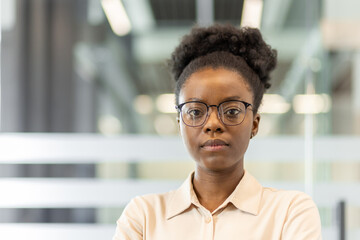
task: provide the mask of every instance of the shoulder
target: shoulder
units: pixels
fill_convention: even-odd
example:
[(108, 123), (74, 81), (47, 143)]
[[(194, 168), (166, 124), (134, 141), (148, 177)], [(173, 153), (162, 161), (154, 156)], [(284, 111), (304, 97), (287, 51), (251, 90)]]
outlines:
[(125, 210), (135, 207), (135, 208), (144, 210), (148, 209), (157, 208), (160, 206), (163, 206), (167, 204), (173, 194), (174, 191), (169, 191), (169, 192), (157, 194), (149, 194), (138, 196), (132, 198), (125, 208)]
[(264, 205), (272, 205), (273, 207), (277, 207), (282, 209), (287, 212), (287, 214), (299, 208), (304, 209), (313, 209), (317, 211), (316, 205), (312, 199), (309, 195), (303, 192), (299, 191), (279, 190), (278, 189), (263, 187), (263, 195), (262, 197)]
[(307, 194), (303, 192), (294, 190), (284, 190), (266, 187), (263, 187), (263, 197), (268, 198), (272, 200), (278, 200), (284, 202), (288, 202), (289, 204), (294, 203), (311, 200), (312, 202), (312, 198)]
[(264, 205), (269, 208), (272, 208), (275, 212), (280, 213), (283, 219), (283, 229), (282, 233), (283, 239), (321, 239), (321, 223), (319, 213), (316, 205), (309, 195), (300, 191), (295, 191), (279, 190), (271, 188), (263, 188)]
[(145, 213), (151, 211), (155, 209), (159, 210), (165, 208), (172, 196), (174, 191), (170, 191), (170, 192), (155, 194), (148, 194), (140, 196), (134, 197), (126, 206), (124, 210), (125, 214), (127, 212), (131, 212), (136, 211), (140, 214), (141, 213)]
[(149, 221), (149, 218), (153, 220), (166, 214), (165, 213), (167, 199), (172, 195), (172, 191), (167, 193), (159, 194), (151, 194), (140, 196), (134, 197), (126, 206), (120, 217), (117, 221), (117, 226), (115, 235), (113, 239), (143, 239), (144, 229)]

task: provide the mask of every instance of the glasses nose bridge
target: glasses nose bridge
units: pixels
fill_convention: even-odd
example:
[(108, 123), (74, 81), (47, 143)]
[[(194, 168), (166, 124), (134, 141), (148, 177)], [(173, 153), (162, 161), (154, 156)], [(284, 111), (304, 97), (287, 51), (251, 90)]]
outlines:
[(212, 107), (215, 107), (217, 110), (217, 116), (219, 119), (220, 120), (221, 120), (220, 111), (219, 112), (220, 108), (219, 109), (220, 105), (207, 105), (207, 118), (209, 118), (212, 112)]

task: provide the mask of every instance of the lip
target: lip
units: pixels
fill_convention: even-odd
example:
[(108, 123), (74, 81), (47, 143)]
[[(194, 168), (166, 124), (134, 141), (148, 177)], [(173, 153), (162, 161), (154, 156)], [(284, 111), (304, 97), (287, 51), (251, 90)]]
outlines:
[(224, 141), (220, 139), (210, 139), (206, 141), (201, 145), (201, 148), (206, 150), (213, 151), (217, 151), (222, 150), (230, 145)]

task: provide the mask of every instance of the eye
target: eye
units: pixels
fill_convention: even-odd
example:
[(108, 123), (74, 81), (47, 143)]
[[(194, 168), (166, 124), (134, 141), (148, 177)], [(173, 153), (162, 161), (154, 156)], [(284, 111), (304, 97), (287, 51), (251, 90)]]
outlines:
[(187, 111), (187, 115), (188, 115), (192, 118), (198, 118), (203, 116), (204, 115), (204, 111), (203, 111), (200, 109), (196, 109), (192, 108), (194, 109), (190, 109)]
[(228, 109), (224, 111), (224, 115), (227, 117), (236, 117), (242, 112), (241, 109), (235, 108), (231, 108), (229, 109)]

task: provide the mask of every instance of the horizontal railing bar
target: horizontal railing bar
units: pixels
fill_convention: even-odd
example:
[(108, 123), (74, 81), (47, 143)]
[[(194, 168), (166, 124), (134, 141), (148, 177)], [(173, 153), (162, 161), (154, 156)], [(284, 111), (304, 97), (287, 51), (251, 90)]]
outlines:
[[(318, 207), (334, 207), (339, 201), (344, 200), (348, 204), (355, 206), (360, 206), (359, 198), (360, 200), (360, 185), (356, 182), (321, 182), (317, 183), (314, 183), (314, 192), (312, 197), (314, 201)], [(305, 188), (303, 183), (298, 183), (290, 182), (292, 183), (284, 182), (269, 182), (262, 185), (270, 187), (277, 189), (291, 190), (295, 190), (304, 192)]]
[[(51, 164), (60, 163), (83, 163), (149, 161), (182, 161), (191, 159), (184, 146), (180, 137), (176, 136), (170, 137), (165, 137), (149, 135), (121, 135), (114, 137), (108, 137), (96, 134), (53, 134), (17, 133), (9, 134), (0, 134), (0, 163), (10, 163), (14, 164), (21, 163), (47, 163)], [(304, 157), (304, 138), (300, 136), (277, 136), (273, 137), (258, 137), (252, 140), (246, 154), (246, 159), (249, 161), (255, 160), (268, 161), (303, 161)], [(314, 140), (314, 161), (360, 161), (360, 151), (356, 151), (360, 143), (360, 137), (344, 136), (334, 136), (330, 137), (316, 137)]]
[(148, 194), (166, 192), (177, 188), (181, 185), (181, 181), (176, 181), (128, 180), (108, 180), (86, 179), (58, 179), (48, 178), (36, 179), (32, 178), (20, 179), (0, 179), (0, 187), (1, 191), (0, 208), (78, 208), (101, 207), (121, 207), (126, 205), (134, 196)]
[[(115, 224), (51, 224), (47, 223), (43, 224), (38, 224), (16, 223), (8, 224), (0, 223), (0, 239), (13, 240), (24, 240), (22, 239), (31, 240), (75, 240), (84, 239), (88, 240), (111, 239), (114, 234), (116, 228)], [(335, 227), (322, 227), (322, 238), (328, 240), (337, 240), (337, 231)], [(360, 229), (353, 229), (348, 231), (349, 239), (360, 239)]]
[[(180, 186), (182, 181), (158, 180), (110, 180), (88, 179), (82, 179), (26, 178), (21, 179), (17, 178), (0, 179), (1, 198), (0, 201), (0, 208), (87, 208), (92, 207), (96, 208), (107, 207), (123, 207), (135, 196), (153, 193), (161, 193), (176, 189)], [(314, 185), (314, 201), (320, 206), (324, 206), (333, 207), (340, 200), (344, 200), (348, 203), (357, 206), (359, 205), (358, 199), (360, 199), (360, 185), (356, 183), (335, 183), (318, 183)], [(303, 183), (297, 182), (288, 182), (284, 183), (274, 182), (269, 182), (262, 185), (279, 189), (304, 191)]]
[(22, 239), (31, 240), (77, 240), (81, 239), (92, 240), (107, 239), (111, 239), (115, 232), (116, 225), (114, 224), (103, 225), (97, 224), (30, 224), (25, 223), (9, 224), (5, 224), (1, 223), (0, 226), (0, 239), (7, 240), (24, 240)]
[(96, 134), (4, 134), (0, 136), (0, 162), (7, 163), (87, 163), (131, 161), (166, 160), (168, 161), (189, 159), (189, 156), (182, 144), (180, 137), (162, 137), (146, 135), (127, 135), (115, 137), (108, 137)]

